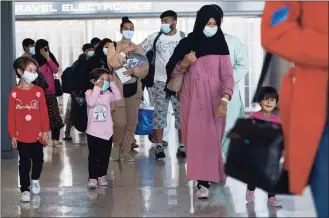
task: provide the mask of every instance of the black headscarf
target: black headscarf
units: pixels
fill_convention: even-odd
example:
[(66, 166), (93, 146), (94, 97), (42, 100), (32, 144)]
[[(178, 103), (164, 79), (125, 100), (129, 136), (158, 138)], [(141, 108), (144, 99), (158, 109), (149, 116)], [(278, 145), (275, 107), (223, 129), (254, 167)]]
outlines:
[[(198, 11), (193, 31), (185, 38), (181, 40), (175, 49), (173, 54), (169, 60), (168, 64), (166, 65), (167, 77), (167, 84), (175, 67), (179, 61), (183, 60), (184, 56), (193, 50), (196, 54), (197, 58), (208, 55), (229, 55), (229, 50), (223, 33), (220, 27), (221, 21), (223, 15), (217, 7), (213, 5), (205, 5)], [(210, 18), (214, 18), (216, 21), (218, 29), (217, 33), (211, 37), (206, 37), (203, 32), (203, 30), (208, 22)]]
[(107, 61), (106, 55), (104, 55), (103, 48), (106, 43), (111, 43), (112, 41), (112, 40), (108, 38), (104, 38), (96, 47), (95, 49), (95, 53), (93, 57), (99, 59), (100, 59), (104, 62), (106, 63)]
[(40, 39), (36, 41), (35, 46), (35, 55), (31, 56), (38, 62), (39, 66), (41, 66), (47, 63), (47, 60), (41, 55), (40, 50), (46, 47), (47, 47), (49, 51), (49, 55), (53, 62), (58, 66), (60, 66), (59, 65), (55, 57), (52, 53), (49, 48), (49, 42), (43, 39)]

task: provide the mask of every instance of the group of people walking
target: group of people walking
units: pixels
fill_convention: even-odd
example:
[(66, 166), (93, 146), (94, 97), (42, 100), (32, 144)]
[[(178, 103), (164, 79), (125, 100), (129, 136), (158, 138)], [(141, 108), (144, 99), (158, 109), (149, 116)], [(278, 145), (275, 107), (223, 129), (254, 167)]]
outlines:
[[(176, 157), (187, 158), (187, 179), (197, 181), (197, 198), (209, 198), (209, 188), (212, 183), (226, 184), (224, 164), (228, 147), (227, 133), (233, 126), (237, 118), (244, 116), (244, 108), (239, 90), (238, 84), (248, 72), (248, 59), (243, 45), (239, 39), (234, 36), (223, 33), (221, 26), (224, 14), (219, 5), (205, 5), (197, 13), (193, 31), (186, 36), (176, 28), (178, 18), (174, 11), (166, 11), (161, 14), (161, 31), (150, 35), (139, 46), (132, 42), (135, 29), (133, 22), (124, 17), (119, 28), (123, 38), (116, 43), (107, 38), (101, 40), (93, 39), (90, 44), (86, 44), (82, 47), (83, 52), (72, 66), (71, 81), (71, 102), (81, 100), (78, 105), (85, 107), (86, 125), (89, 153), (88, 164), (89, 168), (88, 188), (108, 185), (107, 176), (110, 154), (113, 161), (134, 162), (129, 152), (135, 143), (135, 130), (138, 120), (138, 113), (143, 94), (143, 80), (148, 74), (151, 63), (147, 61), (146, 53), (154, 49), (155, 63), (154, 85), (148, 88), (155, 105), (153, 124), (154, 133), (148, 137), (154, 143), (156, 159), (165, 158), (164, 146), (168, 145), (163, 139), (163, 130), (167, 125), (166, 120), (169, 101), (173, 106), (176, 120), (175, 125), (179, 135), (179, 144)], [(51, 130), (54, 147), (59, 145), (59, 131), (64, 126), (59, 113), (54, 78), (59, 66), (46, 40), (41, 39), (36, 42), (22, 42), (26, 53), (15, 61), (14, 68), (21, 82), (10, 92), (9, 117), (9, 131), (13, 146), (18, 148), (20, 159), (21, 201), (30, 201), (30, 178), (29, 174), (31, 166), (26, 163), (32, 159), (32, 192), (37, 195), (40, 190), (39, 178), (41, 173), (43, 158), (42, 144), (46, 145), (48, 140), (48, 131)], [(252, 117), (276, 122), (282, 122), (273, 112), (279, 100), (279, 95), (273, 87), (263, 87), (259, 102), (261, 110), (253, 114)], [(277, 49), (271, 42), (269, 32), (274, 32), (288, 21), (282, 19), (276, 23), (266, 20), (268, 12), (286, 6), (298, 11), (296, 3), (266, 3), (262, 28), (263, 46), (274, 53)], [(167, 86), (171, 80), (183, 76), (182, 88), (178, 93), (168, 90)], [(32, 84), (40, 72), (48, 83), (48, 87), (44, 89)], [(246, 199), (251, 202), (255, 201), (254, 192), (255, 188), (250, 183), (247, 188)], [(281, 202), (276, 199), (274, 194), (268, 193), (268, 204), (272, 206), (282, 206)], [(325, 74), (322, 79), (327, 81), (327, 65), (318, 60)], [(72, 125), (68, 125), (64, 140), (72, 140), (69, 133)], [(286, 113), (283, 117), (284, 125), (288, 118)], [(290, 59), (296, 63), (301, 59)], [(272, 22), (270, 28), (265, 22)], [(280, 50), (280, 55), (284, 56), (285, 52)], [(323, 208), (317, 207), (320, 214)], [(288, 59), (293, 56), (286, 55)], [(288, 102), (286, 97), (283, 101)]]

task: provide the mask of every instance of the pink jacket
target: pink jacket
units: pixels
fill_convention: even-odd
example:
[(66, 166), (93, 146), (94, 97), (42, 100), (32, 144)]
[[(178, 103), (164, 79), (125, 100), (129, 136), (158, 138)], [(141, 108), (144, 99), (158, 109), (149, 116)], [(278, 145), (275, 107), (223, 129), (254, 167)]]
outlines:
[(108, 140), (112, 137), (113, 133), (113, 124), (111, 114), (111, 103), (114, 101), (121, 100), (121, 95), (119, 90), (115, 83), (111, 81), (110, 85), (112, 92), (108, 91), (101, 93), (99, 86), (94, 86), (93, 90), (87, 90), (85, 94), (87, 103), (88, 123), (86, 133), (93, 136), (106, 140)]
[(44, 76), (48, 84), (48, 88), (45, 90), (45, 94), (55, 94), (54, 76), (58, 71), (58, 66), (50, 59), (47, 63), (41, 66), (40, 66), (39, 70)]
[(273, 122), (278, 123), (280, 124), (281, 122), (280, 118), (277, 116), (273, 114), (271, 118), (267, 118), (265, 117), (258, 111), (259, 112), (255, 112), (249, 116), (251, 117), (249, 118), (253, 118), (263, 120), (269, 121)]

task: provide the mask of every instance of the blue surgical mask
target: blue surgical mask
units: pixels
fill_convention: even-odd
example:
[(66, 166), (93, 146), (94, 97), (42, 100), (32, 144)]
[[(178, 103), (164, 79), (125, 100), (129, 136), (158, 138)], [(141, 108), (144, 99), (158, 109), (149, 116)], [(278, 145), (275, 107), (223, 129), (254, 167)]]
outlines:
[[(88, 57), (90, 57), (94, 56), (94, 53), (96, 52), (92, 51), (88, 51), (87, 54)], [(105, 55), (106, 55), (106, 54), (105, 53)]]
[(207, 37), (211, 37), (213, 36), (217, 33), (218, 27), (208, 27), (206, 26), (203, 31), (204, 35)]
[(130, 30), (124, 30), (123, 29), (122, 34), (125, 39), (131, 40), (132, 39), (134, 35), (134, 31)]
[(35, 54), (35, 47), (30, 47), (29, 49), (29, 53), (33, 55)]
[(107, 54), (108, 48), (104, 47), (103, 50), (104, 55), (107, 56)]
[(169, 26), (172, 24), (161, 24), (161, 32), (164, 32), (162, 33), (167, 34), (172, 31), (172, 28)]
[[(110, 82), (109, 82), (105, 80), (104, 79), (104, 83), (101, 89), (102, 93), (103, 92), (107, 91), (110, 86)], [(99, 81), (98, 79), (97, 83)]]

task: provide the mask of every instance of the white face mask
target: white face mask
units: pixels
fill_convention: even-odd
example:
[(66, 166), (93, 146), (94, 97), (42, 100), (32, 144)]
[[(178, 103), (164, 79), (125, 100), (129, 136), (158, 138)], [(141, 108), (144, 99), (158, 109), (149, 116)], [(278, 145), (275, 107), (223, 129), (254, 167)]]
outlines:
[(107, 54), (108, 48), (104, 47), (103, 50), (104, 55), (107, 56)]
[(30, 54), (34, 55), (35, 53), (35, 47), (30, 47), (29, 50)]
[[(94, 56), (94, 51), (88, 51), (87, 54), (88, 57), (90, 57)], [(106, 55), (106, 54), (105, 53), (105, 55)]]
[(25, 82), (30, 83), (31, 83), (37, 79), (38, 75), (37, 73), (33, 73), (28, 71), (24, 71), (24, 72), (21, 76)]

